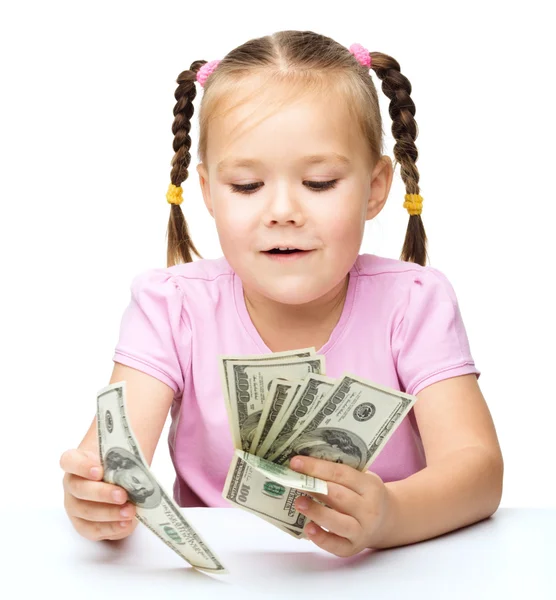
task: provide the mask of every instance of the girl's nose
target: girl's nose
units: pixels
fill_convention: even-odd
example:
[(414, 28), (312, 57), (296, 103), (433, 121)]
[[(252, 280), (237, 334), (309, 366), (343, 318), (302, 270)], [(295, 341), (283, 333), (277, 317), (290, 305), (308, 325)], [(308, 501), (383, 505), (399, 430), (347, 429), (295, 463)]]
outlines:
[(305, 219), (303, 212), (301, 203), (296, 195), (296, 192), (289, 187), (285, 185), (274, 189), (269, 196), (269, 200), (265, 207), (265, 214), (264, 218), (265, 224), (270, 225), (276, 224), (283, 225), (287, 224), (302, 225)]

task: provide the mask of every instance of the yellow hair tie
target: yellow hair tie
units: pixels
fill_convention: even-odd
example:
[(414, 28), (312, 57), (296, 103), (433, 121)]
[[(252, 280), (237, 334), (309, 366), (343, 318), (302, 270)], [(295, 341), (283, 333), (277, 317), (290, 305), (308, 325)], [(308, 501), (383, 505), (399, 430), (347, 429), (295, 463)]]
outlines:
[(183, 190), (182, 190), (181, 186), (175, 186), (174, 184), (170, 183), (166, 196), (168, 203), (180, 205), (183, 200), (182, 194)]
[(422, 205), (423, 199), (421, 195), (417, 194), (405, 194), (405, 201), (403, 205), (408, 211), (410, 215), (417, 215), (421, 214), (422, 210)]

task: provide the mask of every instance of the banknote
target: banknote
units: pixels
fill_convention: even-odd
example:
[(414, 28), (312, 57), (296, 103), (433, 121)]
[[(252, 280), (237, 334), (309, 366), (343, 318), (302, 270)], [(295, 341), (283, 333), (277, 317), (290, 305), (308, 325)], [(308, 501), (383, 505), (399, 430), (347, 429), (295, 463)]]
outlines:
[(233, 441), (236, 448), (241, 447), (241, 442), (239, 425), (236, 421), (230, 400), (231, 391), (233, 382), (229, 380), (229, 373), (228, 364), (240, 360), (251, 362), (263, 363), (270, 362), (274, 363), (293, 358), (304, 358), (310, 356), (315, 355), (316, 351), (314, 347), (309, 347), (292, 351), (275, 352), (270, 354), (258, 355), (233, 356), (219, 355), (219, 370), (227, 413)]
[(323, 494), (328, 494), (327, 482), (306, 474), (295, 471), (285, 466), (276, 464), (241, 450), (236, 449), (234, 453), (251, 467), (267, 476), (270, 475), (273, 481), (283, 486), (294, 488), (301, 491), (306, 491)]
[(415, 396), (374, 383), (349, 373), (345, 374), (331, 391), (319, 408), (301, 429), (294, 430), (292, 437), (269, 460), (277, 464), (286, 465), (295, 455), (306, 455), (349, 465), (360, 471), (366, 470), (382, 449), (417, 400)]
[(307, 375), (301, 386), (297, 387), (294, 398), (283, 413), (281, 418), (269, 429), (263, 441), (257, 454), (268, 459), (291, 438), (297, 430), (303, 428), (306, 420), (321, 403), (336, 383), (335, 379), (322, 375), (312, 373)]
[(208, 572), (222, 574), (229, 572), (195, 529), (188, 522), (170, 496), (162, 487), (152, 473), (129, 424), (126, 406), (126, 380), (105, 386), (97, 392), (97, 431), (101, 464), (104, 470), (104, 481), (123, 487), (127, 491), (129, 499), (136, 507), (136, 517), (168, 546), (195, 568)]
[(262, 413), (257, 426), (249, 452), (252, 454), (258, 454), (257, 450), (261, 441), (267, 442), (270, 429), (276, 424), (280, 422), (280, 415), (287, 409), (292, 397), (300, 389), (303, 384), (303, 380), (290, 381), (279, 378), (272, 380), (272, 381), (264, 402)]
[[(227, 500), (232, 504), (260, 517), (297, 538), (303, 537), (303, 530), (307, 522), (307, 518), (296, 510), (294, 503), (297, 497), (304, 493), (299, 489), (279, 482), (280, 474), (275, 471), (276, 465), (265, 474), (263, 470), (264, 466), (261, 458), (250, 455), (251, 459), (260, 459), (257, 468), (245, 460), (247, 453), (236, 450), (229, 468), (222, 495)], [(314, 489), (327, 489), (326, 482), (312, 478), (316, 483)], [(325, 487), (321, 488), (322, 483)]]
[(262, 413), (267, 394), (274, 379), (303, 379), (310, 373), (323, 374), (325, 367), (325, 357), (321, 355), (315, 355), (302, 358), (280, 358), (274, 361), (269, 359), (263, 361), (229, 360), (224, 364), (221, 358), (221, 372), (225, 394), (225, 400), (228, 405), (232, 420), (231, 425), (235, 447), (246, 451), (250, 450)]

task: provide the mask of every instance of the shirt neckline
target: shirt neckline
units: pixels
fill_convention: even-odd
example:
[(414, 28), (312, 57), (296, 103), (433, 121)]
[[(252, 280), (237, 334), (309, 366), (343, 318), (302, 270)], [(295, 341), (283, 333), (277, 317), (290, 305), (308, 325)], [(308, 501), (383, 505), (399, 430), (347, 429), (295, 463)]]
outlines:
[[(328, 340), (322, 347), (316, 350), (316, 354), (325, 354), (333, 348), (343, 333), (348, 323), (352, 311), (358, 279), (358, 267), (359, 255), (349, 272), (349, 279), (345, 302), (339, 319), (336, 325), (332, 331)], [(272, 351), (264, 342), (250, 317), (246, 304), (244, 296), (242, 282), (238, 275), (232, 269), (234, 298), (236, 311), (244, 327), (260, 351), (264, 353), (272, 353)]]

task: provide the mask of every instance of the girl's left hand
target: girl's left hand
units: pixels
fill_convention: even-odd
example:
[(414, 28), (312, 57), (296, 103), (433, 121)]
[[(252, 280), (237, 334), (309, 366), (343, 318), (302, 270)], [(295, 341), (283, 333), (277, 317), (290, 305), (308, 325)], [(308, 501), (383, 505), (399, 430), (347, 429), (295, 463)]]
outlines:
[(352, 556), (367, 548), (372, 548), (382, 537), (392, 509), (392, 500), (388, 490), (380, 477), (371, 471), (361, 472), (350, 466), (307, 456), (296, 456), (290, 462), (290, 469), (327, 481), (328, 494), (304, 492), (326, 504), (322, 505), (305, 496), (299, 496), (295, 502), (295, 508), (313, 522), (305, 525), (305, 533), (317, 546), (340, 557)]

